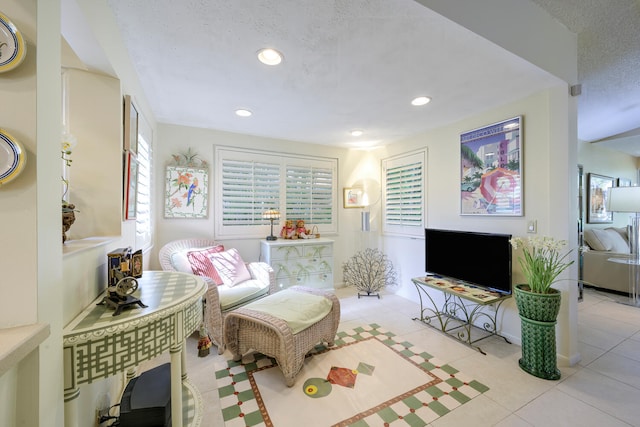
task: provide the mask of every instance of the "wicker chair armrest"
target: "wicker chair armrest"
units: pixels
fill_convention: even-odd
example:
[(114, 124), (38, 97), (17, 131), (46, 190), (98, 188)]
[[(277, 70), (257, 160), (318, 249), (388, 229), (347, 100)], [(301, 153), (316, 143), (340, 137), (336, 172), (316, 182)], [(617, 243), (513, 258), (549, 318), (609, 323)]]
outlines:
[(218, 348), (218, 354), (222, 354), (225, 348), (223, 336), (223, 322), (224, 320), (220, 305), (220, 299), (218, 287), (210, 278), (207, 278), (208, 287), (204, 297), (204, 324), (212, 340)]

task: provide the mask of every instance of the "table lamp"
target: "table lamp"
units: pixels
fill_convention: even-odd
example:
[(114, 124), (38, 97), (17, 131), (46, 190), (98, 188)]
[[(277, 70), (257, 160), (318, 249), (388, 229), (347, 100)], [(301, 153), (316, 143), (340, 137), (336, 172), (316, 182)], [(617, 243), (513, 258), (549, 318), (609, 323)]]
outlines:
[(609, 196), (608, 203), (610, 212), (629, 213), (635, 214), (630, 217), (631, 223), (629, 239), (631, 250), (635, 260), (640, 260), (640, 251), (638, 251), (638, 227), (640, 224), (640, 187), (614, 187), (609, 189)]
[(610, 258), (609, 261), (625, 263), (631, 265), (630, 272), (630, 296), (632, 305), (637, 305), (639, 301), (640, 281), (640, 251), (638, 247), (640, 240), (639, 228), (640, 224), (640, 187), (614, 187), (609, 189), (608, 208), (610, 212), (629, 213), (635, 214), (629, 217), (631, 222), (629, 233), (629, 240), (631, 257), (627, 259)]
[(269, 236), (265, 237), (267, 241), (272, 241), (277, 240), (277, 237), (273, 235), (273, 224), (274, 220), (276, 220), (280, 218), (280, 214), (278, 210), (274, 209), (269, 209), (263, 213), (263, 219), (267, 219), (270, 220), (271, 227), (271, 231)]

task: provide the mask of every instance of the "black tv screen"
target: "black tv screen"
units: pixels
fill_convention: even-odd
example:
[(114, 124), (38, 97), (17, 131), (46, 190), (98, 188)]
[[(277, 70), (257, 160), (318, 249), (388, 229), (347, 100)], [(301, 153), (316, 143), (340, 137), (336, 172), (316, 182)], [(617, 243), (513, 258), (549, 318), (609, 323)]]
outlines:
[(425, 269), (428, 274), (439, 275), (461, 280), (477, 286), (504, 294), (511, 294), (512, 262), (512, 250), (510, 242), (511, 234), (486, 233), (426, 228), (425, 233)]

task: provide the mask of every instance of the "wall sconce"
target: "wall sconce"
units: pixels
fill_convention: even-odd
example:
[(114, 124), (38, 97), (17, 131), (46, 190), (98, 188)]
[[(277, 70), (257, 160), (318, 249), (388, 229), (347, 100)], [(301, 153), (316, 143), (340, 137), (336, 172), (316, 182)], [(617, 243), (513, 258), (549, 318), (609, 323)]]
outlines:
[(368, 211), (362, 211), (361, 214), (361, 231), (366, 232), (370, 231), (370, 212)]
[(276, 220), (280, 218), (280, 213), (278, 210), (274, 209), (270, 209), (266, 211), (262, 214), (263, 219), (267, 219), (270, 220), (270, 224), (271, 228), (270, 235), (266, 237), (267, 242), (268, 241), (273, 241), (277, 240), (277, 237), (273, 235), (273, 224), (274, 220)]

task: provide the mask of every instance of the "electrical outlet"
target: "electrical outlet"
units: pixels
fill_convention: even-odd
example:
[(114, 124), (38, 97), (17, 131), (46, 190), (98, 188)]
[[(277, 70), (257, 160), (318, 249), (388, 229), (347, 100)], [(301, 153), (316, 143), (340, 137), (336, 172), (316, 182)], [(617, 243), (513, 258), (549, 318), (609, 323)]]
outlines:
[(535, 220), (529, 220), (527, 224), (527, 233), (537, 233), (537, 221)]
[(99, 427), (102, 425), (100, 421), (103, 418), (109, 416), (110, 407), (111, 403), (109, 393), (104, 393), (97, 399), (96, 404), (96, 426)]
[(104, 409), (96, 409), (96, 426), (98, 427), (102, 427), (103, 423), (104, 423), (108, 421), (113, 418), (111, 417), (110, 416), (110, 411), (109, 407)]

